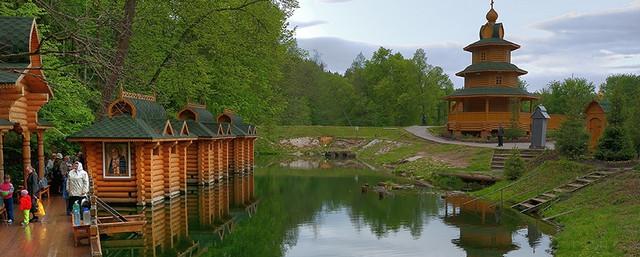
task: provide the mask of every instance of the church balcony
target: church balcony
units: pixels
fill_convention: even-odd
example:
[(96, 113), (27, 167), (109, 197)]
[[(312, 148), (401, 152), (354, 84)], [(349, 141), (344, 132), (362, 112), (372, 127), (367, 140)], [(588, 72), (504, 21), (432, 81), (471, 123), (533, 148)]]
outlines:
[[(504, 128), (510, 127), (512, 119), (513, 113), (509, 112), (455, 112), (449, 114), (447, 126), (449, 131), (466, 131), (470, 132), (477, 131), (485, 131), (489, 132), (493, 130), (497, 130), (500, 125)], [(518, 127), (526, 131), (530, 131), (530, 123), (531, 125), (530, 113), (526, 112), (520, 112), (517, 117)]]

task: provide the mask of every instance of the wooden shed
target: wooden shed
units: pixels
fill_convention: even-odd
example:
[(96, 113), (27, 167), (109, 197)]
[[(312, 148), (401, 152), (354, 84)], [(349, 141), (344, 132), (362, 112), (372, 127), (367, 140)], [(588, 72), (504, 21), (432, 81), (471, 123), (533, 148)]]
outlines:
[(227, 177), (229, 170), (229, 161), (228, 157), (229, 149), (234, 137), (226, 126), (217, 123), (212, 113), (207, 110), (205, 105), (189, 104), (177, 114), (177, 119), (186, 122), (192, 135), (198, 138), (187, 149), (187, 183), (204, 185), (216, 183)]
[(228, 149), (229, 151), (227, 157), (229, 165), (227, 168), (235, 173), (245, 173), (252, 172), (255, 163), (254, 158), (254, 151), (255, 141), (257, 138), (257, 128), (253, 125), (244, 123), (242, 118), (230, 110), (226, 110), (217, 116), (217, 121), (223, 126), (222, 128), (228, 133), (234, 136)]
[(585, 117), (586, 127), (590, 137), (589, 145), (591, 149), (595, 149), (597, 146), (599, 140), (602, 135), (607, 124), (606, 111), (606, 104), (602, 104), (595, 100), (588, 104), (584, 111)]
[(37, 134), (37, 141), (38, 165), (37, 170), (40, 177), (44, 177), (44, 131), (52, 126), (49, 123), (38, 118), (38, 113), (42, 106), (49, 101), (53, 94), (45, 79), (42, 69), (41, 57), (39, 53), (40, 39), (35, 19), (26, 17), (0, 17), (0, 145), (0, 177), (4, 176), (3, 137), (6, 133), (13, 132), (21, 135), (23, 140), (22, 151), (23, 157), (24, 175), (25, 179), (28, 173), (26, 167), (32, 164), (30, 140), (33, 134)]
[(139, 205), (154, 204), (163, 201), (165, 197), (173, 197), (186, 190), (187, 150), (197, 137), (191, 135), (186, 121), (172, 121), (168, 119), (165, 109), (155, 101), (155, 97), (125, 92), (121, 92), (118, 98), (111, 103), (107, 110), (107, 116), (93, 125), (69, 137), (69, 141), (80, 142), (86, 155), (87, 169), (94, 183), (94, 194), (105, 201), (111, 203), (134, 203)]

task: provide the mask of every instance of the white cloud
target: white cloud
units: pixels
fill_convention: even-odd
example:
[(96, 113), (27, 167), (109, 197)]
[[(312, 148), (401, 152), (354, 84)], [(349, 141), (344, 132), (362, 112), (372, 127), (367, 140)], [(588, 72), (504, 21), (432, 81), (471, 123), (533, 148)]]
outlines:
[[(627, 8), (606, 10), (595, 13), (582, 14), (572, 13), (535, 24), (534, 28), (545, 32), (549, 36), (534, 38), (515, 38), (509, 39), (522, 44), (523, 48), (513, 53), (513, 62), (530, 73), (522, 78), (528, 81), (532, 90), (540, 89), (552, 80), (561, 80), (569, 76), (584, 77), (598, 84), (603, 82), (608, 75), (618, 73), (640, 73), (640, 0)], [(343, 72), (348, 68), (357, 54), (361, 52), (368, 57), (380, 46), (376, 44), (350, 41), (338, 38), (322, 37), (299, 39), (299, 44), (303, 49), (319, 51), (322, 59), (332, 71)], [(462, 80), (453, 75), (470, 64), (470, 55), (462, 50), (463, 44), (443, 44), (441, 45), (404, 46), (385, 46), (410, 57), (417, 48), (425, 48), (431, 64), (441, 66), (450, 76), (459, 88), (462, 84)]]

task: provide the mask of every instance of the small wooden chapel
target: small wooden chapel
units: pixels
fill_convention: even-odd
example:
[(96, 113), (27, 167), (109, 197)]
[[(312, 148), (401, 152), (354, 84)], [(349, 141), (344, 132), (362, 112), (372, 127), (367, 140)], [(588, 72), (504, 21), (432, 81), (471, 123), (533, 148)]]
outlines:
[[(504, 39), (504, 28), (502, 23), (497, 23), (498, 15), (491, 3), (491, 8), (486, 16), (487, 22), (481, 27), (479, 32), (480, 40), (467, 46), (463, 49), (472, 53), (472, 64), (456, 75), (465, 78), (464, 87), (445, 98), (449, 103), (449, 111), (447, 127), (452, 134), (459, 135), (464, 133), (479, 136), (484, 138), (497, 130), (499, 126), (510, 127), (513, 123), (520, 128), (529, 133), (533, 103), (538, 97), (518, 87), (518, 77), (528, 73), (511, 63), (511, 52), (520, 48), (519, 45)], [(530, 102), (528, 110), (522, 110), (522, 102)]]
[(53, 126), (48, 122), (38, 118), (38, 111), (53, 97), (53, 93), (46, 80), (42, 70), (42, 61), (39, 53), (40, 37), (35, 19), (26, 17), (0, 17), (0, 146), (0, 177), (4, 176), (3, 138), (8, 133), (16, 133), (22, 136), (22, 160), (24, 168), (24, 178), (28, 176), (27, 167), (32, 164), (31, 147), (31, 137), (35, 135), (37, 139), (37, 165), (36, 169), (41, 179), (44, 175), (44, 166), (45, 162), (44, 151), (44, 131)]
[(166, 198), (173, 198), (186, 191), (187, 184), (206, 185), (225, 182), (231, 174), (252, 172), (254, 159), (253, 144), (257, 137), (255, 126), (243, 123), (241, 118), (229, 111), (225, 111), (214, 120), (213, 116), (204, 105), (188, 104), (178, 114), (176, 119), (169, 118), (164, 107), (157, 103), (155, 97), (121, 91), (118, 97), (107, 108), (107, 116), (89, 127), (69, 137), (69, 141), (80, 143), (86, 156), (87, 169), (93, 181), (93, 194), (108, 203), (118, 203), (144, 205), (160, 203)]

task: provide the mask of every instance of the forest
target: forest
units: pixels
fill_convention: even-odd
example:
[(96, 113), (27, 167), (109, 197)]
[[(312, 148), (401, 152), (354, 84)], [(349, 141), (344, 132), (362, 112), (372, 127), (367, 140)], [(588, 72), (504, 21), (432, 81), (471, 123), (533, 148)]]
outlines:
[[(446, 119), (448, 105), (441, 99), (454, 91), (453, 83), (442, 68), (428, 62), (428, 49), (417, 49), (413, 56), (405, 57), (392, 49), (380, 48), (369, 58), (361, 54), (355, 56), (351, 67), (342, 74), (329, 71), (318, 56), (297, 47), (294, 28), (287, 21), (298, 6), (297, 0), (224, 0), (212, 2), (207, 0), (147, 0), (88, 1), (84, 0), (10, 0), (0, 3), (0, 16), (27, 16), (36, 18), (43, 41), (39, 53), (43, 56), (45, 77), (54, 91), (54, 97), (40, 112), (40, 117), (53, 123), (56, 127), (46, 133), (46, 149), (67, 151), (76, 149), (64, 138), (100, 118), (107, 103), (121, 90), (155, 95), (172, 115), (188, 102), (206, 104), (214, 114), (227, 108), (235, 111), (249, 121), (265, 128), (276, 125), (402, 126), (417, 124), (442, 125)], [(586, 103), (598, 97), (608, 100), (617, 91), (623, 103), (626, 128), (631, 129), (639, 118), (637, 105), (632, 103), (640, 94), (640, 77), (633, 75), (612, 75), (596, 91), (596, 85), (584, 79), (572, 78), (551, 82), (537, 93), (550, 113), (579, 115)], [(640, 139), (634, 138), (635, 145), (640, 147)], [(521, 81), (521, 86), (527, 87), (526, 81)]]

